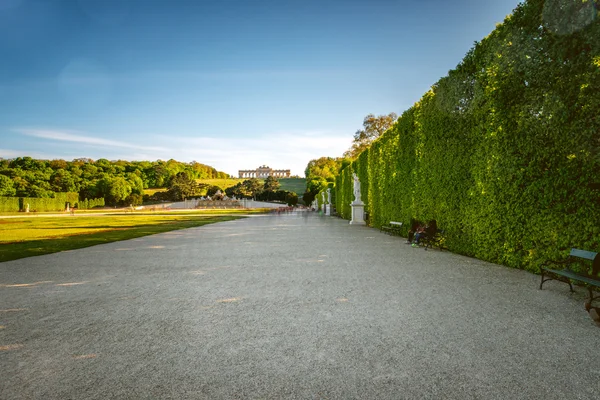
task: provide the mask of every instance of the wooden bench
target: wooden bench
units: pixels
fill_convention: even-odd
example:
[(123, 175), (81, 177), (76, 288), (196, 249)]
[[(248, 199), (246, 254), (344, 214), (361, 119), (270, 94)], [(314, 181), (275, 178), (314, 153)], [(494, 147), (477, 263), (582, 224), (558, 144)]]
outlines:
[[(540, 291), (545, 281), (556, 280), (569, 284), (571, 292), (574, 292), (571, 280), (581, 282), (587, 285), (590, 296), (589, 302), (586, 302), (586, 309), (590, 310), (592, 301), (599, 298), (600, 296), (594, 296), (593, 287), (600, 287), (600, 256), (595, 252), (572, 248), (568, 257), (564, 260), (549, 262), (544, 264), (540, 267), (541, 271), (541, 276)], [(582, 264), (582, 260), (592, 261), (591, 274), (588, 266), (584, 265), (588, 262), (583, 261), (584, 266), (582, 270), (575, 270), (571, 269), (571, 265), (575, 263)], [(559, 269), (549, 268), (548, 265), (557, 266), (564, 265), (565, 269)]]
[(421, 242), (424, 246), (425, 250), (429, 248), (433, 248), (433, 246), (437, 246), (441, 250), (443, 250), (442, 242), (444, 238), (445, 231), (442, 229), (437, 228), (434, 234), (432, 235), (428, 234), (422, 238)]
[(402, 222), (391, 221), (386, 225), (382, 225), (380, 231), (382, 231), (388, 234), (395, 235), (399, 235), (400, 233), (401, 228), (403, 224)]

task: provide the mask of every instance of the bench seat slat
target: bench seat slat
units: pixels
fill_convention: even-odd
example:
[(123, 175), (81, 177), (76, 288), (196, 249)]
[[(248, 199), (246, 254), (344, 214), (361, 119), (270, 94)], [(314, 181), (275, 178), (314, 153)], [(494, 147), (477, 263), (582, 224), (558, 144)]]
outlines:
[(569, 270), (557, 270), (546, 268), (544, 268), (545, 271), (553, 273), (557, 275), (565, 276), (565, 277), (583, 282), (595, 286), (600, 287), (600, 280), (594, 279), (594, 278), (579, 274), (573, 271)]

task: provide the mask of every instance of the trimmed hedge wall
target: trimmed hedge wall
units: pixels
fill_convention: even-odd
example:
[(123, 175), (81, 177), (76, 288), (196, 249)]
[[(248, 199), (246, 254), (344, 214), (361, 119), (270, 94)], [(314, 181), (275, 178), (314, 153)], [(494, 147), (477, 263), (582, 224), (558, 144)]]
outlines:
[(19, 198), (17, 197), (0, 197), (0, 212), (17, 212), (20, 210), (19, 205)]
[(436, 219), (439, 227), (446, 230), (448, 248), (455, 252), (536, 272), (540, 262), (563, 255), (572, 247), (600, 252), (600, 39), (599, 1), (577, 2), (562, 0), (532, 0), (520, 4), (506, 20), (469, 52), (458, 66), (441, 79), (383, 135), (350, 166), (342, 170), (336, 181), (337, 208), (342, 217), (350, 219), (349, 204), (352, 200), (352, 172), (356, 171), (360, 177), (364, 202), (369, 213), (371, 225), (378, 227), (391, 220), (402, 221), (408, 226), (412, 217), (424, 221)]
[(91, 200), (86, 199), (77, 202), (76, 207), (79, 209), (91, 209), (95, 207), (101, 207), (105, 206), (105, 202), (104, 198), (97, 198), (95, 199), (89, 199)]
[(105, 202), (104, 198), (98, 198), (94, 199), (79, 201), (78, 197), (78, 193), (71, 192), (65, 193), (55, 193), (55, 198), (29, 198), (7, 197), (0, 197), (0, 212), (14, 212), (25, 211), (29, 203), (29, 210), (38, 212), (49, 211), (64, 211), (67, 202), (72, 206), (82, 209), (89, 209), (104, 206)]
[(55, 211), (61, 211), (65, 210), (66, 204), (69, 203), (73, 205), (79, 201), (77, 192), (55, 192), (53, 198), (33, 198), (27, 197), (19, 198), (20, 204), (20, 209), (24, 211), (27, 209), (27, 205), (29, 205), (29, 210), (38, 212)]

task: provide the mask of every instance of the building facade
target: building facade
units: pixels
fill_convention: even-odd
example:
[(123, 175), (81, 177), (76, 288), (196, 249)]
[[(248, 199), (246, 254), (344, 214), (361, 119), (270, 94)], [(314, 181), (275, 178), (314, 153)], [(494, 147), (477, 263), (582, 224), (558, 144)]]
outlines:
[(239, 178), (261, 178), (263, 179), (272, 176), (278, 178), (290, 178), (290, 170), (274, 170), (267, 166), (263, 165), (254, 170), (239, 170)]

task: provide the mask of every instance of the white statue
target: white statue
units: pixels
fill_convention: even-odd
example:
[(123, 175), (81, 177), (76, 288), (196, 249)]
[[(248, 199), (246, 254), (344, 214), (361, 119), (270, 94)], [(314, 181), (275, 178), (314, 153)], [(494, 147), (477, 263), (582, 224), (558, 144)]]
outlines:
[(327, 203), (330, 204), (331, 204), (331, 188), (328, 188), (327, 191), (327, 195), (328, 199)]
[(361, 195), (360, 182), (357, 174), (355, 173), (353, 173), (354, 185), (354, 192), (355, 202), (361, 202)]
[(322, 203), (323, 205), (326, 204), (325, 196), (325, 192), (321, 192), (322, 194)]

